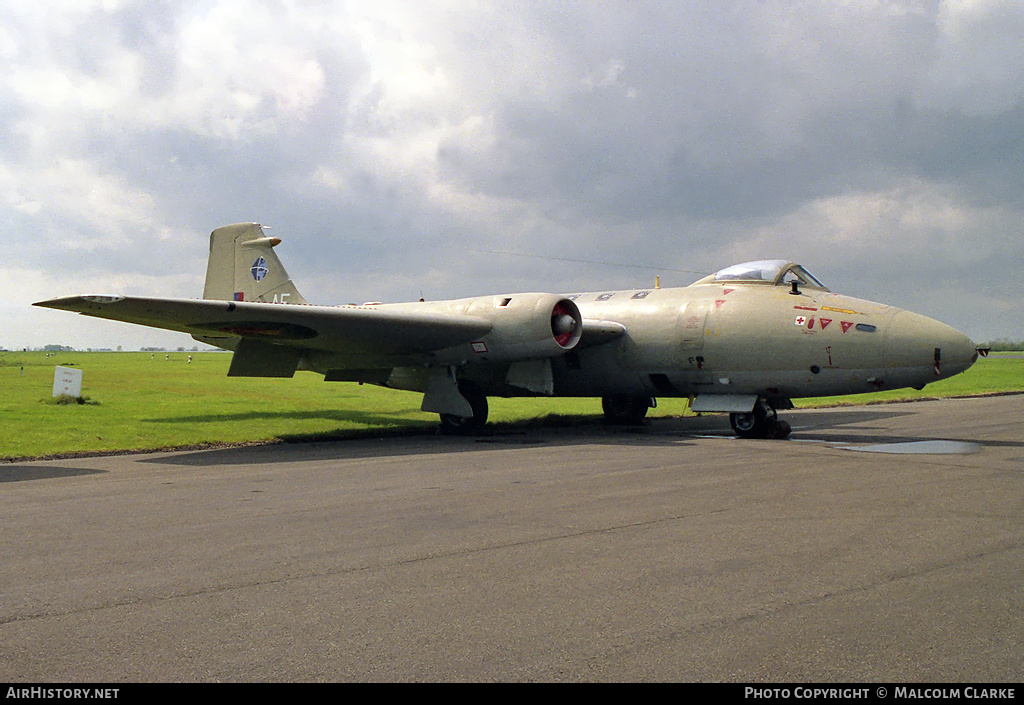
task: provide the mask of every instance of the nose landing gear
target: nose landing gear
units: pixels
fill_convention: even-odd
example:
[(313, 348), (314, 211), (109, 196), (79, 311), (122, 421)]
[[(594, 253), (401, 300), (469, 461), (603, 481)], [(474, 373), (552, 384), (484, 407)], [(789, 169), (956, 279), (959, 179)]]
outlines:
[(742, 438), (783, 439), (789, 436), (791, 432), (791, 426), (787, 421), (778, 419), (776, 410), (763, 398), (759, 398), (752, 411), (748, 413), (730, 413), (730, 423), (736, 434)]

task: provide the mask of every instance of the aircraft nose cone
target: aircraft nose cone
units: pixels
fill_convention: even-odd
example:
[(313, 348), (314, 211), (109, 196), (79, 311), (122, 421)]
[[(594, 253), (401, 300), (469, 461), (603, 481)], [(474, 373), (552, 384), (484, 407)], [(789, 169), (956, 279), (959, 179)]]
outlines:
[(922, 382), (934, 381), (955, 375), (969, 368), (977, 359), (977, 350), (970, 338), (955, 328), (925, 316), (906, 311), (900, 311), (891, 320), (888, 327), (885, 349), (885, 365), (890, 368), (933, 368), (929, 379)]

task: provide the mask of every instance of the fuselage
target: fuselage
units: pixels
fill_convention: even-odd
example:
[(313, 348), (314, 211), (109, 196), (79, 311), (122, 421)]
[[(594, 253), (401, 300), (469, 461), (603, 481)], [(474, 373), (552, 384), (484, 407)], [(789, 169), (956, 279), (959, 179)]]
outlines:
[[(303, 364), (336, 380), (357, 380), (424, 392), (435, 369), (451, 369), (457, 378), (473, 383), (485, 396), (565, 396), (650, 398), (756, 396), (781, 409), (793, 398), (853, 394), (909, 387), (918, 388), (967, 370), (977, 358), (976, 346), (966, 335), (939, 321), (885, 304), (832, 293), (797, 263), (774, 260), (734, 265), (686, 287), (619, 290), (568, 294), (508, 294), (447, 301), (373, 305), (369, 307), (388, 315), (423, 313), (469, 316), (491, 330), (477, 339), (422, 355), (399, 356), (386, 368), (361, 377), (340, 370), (347, 364), (335, 354), (308, 351)], [(576, 308), (582, 334), (563, 347), (552, 336), (551, 307)]]
[[(594, 292), (567, 295), (578, 307), (584, 323), (584, 344), (551, 359), (552, 395), (561, 396), (682, 397), (704, 395), (752, 395), (781, 402), (798, 397), (853, 394), (908, 387), (918, 388), (964, 371), (978, 358), (975, 346), (966, 335), (946, 324), (896, 307), (831, 292), (799, 265), (781, 260), (732, 266), (686, 287)], [(463, 373), (491, 395), (517, 395), (529, 392), (507, 384), (502, 366), (467, 365)], [(618, 339), (596, 345), (586, 345), (586, 329), (595, 322), (620, 324), (626, 331)]]
[(978, 357), (973, 343), (966, 335), (938, 321), (887, 305), (802, 286), (795, 295), (788, 285), (739, 283), (703, 283), (684, 288), (588, 293), (573, 297), (585, 319), (611, 320), (622, 324), (627, 332), (620, 339), (601, 346), (573, 351), (554, 362), (555, 395), (601, 396), (609, 394), (656, 397), (707, 394), (755, 394), (769, 399), (851, 394), (906, 387), (920, 387), (966, 370)]

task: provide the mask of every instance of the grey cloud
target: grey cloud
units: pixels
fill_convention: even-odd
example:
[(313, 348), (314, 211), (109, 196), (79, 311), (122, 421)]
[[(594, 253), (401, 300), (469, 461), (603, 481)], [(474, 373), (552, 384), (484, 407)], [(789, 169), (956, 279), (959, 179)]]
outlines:
[[(1015, 2), (962, 8), (950, 3), (578, 3), (494, 3), (482, 9), (390, 3), (378, 15), (350, 17), (334, 7), (253, 12), (254, 27), (277, 27), (273, 37), (227, 36), (238, 51), (278, 51), (297, 66), (323, 72), (317, 95), (288, 104), (287, 82), (265, 83), (242, 65), (204, 75), (183, 63), (179, 41), (191, 21), (220, 9), (215, 3), (125, 9), (86, 16), (76, 40), (16, 17), (8, 25), (25, 36), (13, 61), (103, 79), (111, 57), (130, 52), (140, 69), (139, 96), (120, 95), (108, 112), (32, 106), (0, 79), (0, 166), (31, 185), (30, 171), (59, 158), (73, 158), (152, 201), (143, 225), (111, 223), (111, 232), (131, 232), (127, 242), (106, 239), (94, 224), (47, 202), (36, 215), (0, 202), (11, 239), (22, 244), (18, 262), (47, 272), (47, 253), (69, 234), (101, 244), (79, 253), (83, 271), (151, 272), (165, 262), (167, 232), (178, 234), (179, 266), (201, 264), (208, 230), (229, 222), (259, 219), (285, 238), (291, 275), (317, 282), (316, 300), (395, 299), (423, 285), (428, 295), (469, 295), (493, 289), (598, 288), (648, 279), (651, 273), (596, 264), (617, 261), (707, 272), (739, 258), (793, 255), (851, 294), (905, 297), (956, 280), (985, 282), (985, 294), (1024, 306), (1010, 285), (1024, 260), (1018, 238), (1005, 233), (1021, 215), (1024, 88), (1023, 12)], [(1010, 305), (993, 328), (1024, 328)], [(499, 250), (594, 262), (570, 262), (489, 254)], [(13, 127), (31, 124), (51, 137), (40, 142)], [(841, 200), (837, 223), (815, 209)], [(872, 217), (872, 199), (888, 199), (892, 211)], [(960, 321), (970, 318), (967, 302), (952, 307)], [(258, 65), (275, 69), (275, 53)], [(957, 255), (972, 240), (971, 258)], [(676, 284), (698, 278), (679, 272)], [(915, 225), (913, 209), (928, 211)]]

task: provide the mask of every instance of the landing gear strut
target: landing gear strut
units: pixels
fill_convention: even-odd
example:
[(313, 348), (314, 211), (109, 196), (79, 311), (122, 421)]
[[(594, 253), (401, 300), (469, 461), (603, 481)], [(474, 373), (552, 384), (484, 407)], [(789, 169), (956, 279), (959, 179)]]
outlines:
[(472, 417), (464, 417), (452, 414), (440, 414), (441, 432), (446, 435), (473, 435), (481, 433), (486, 425), (488, 414), (488, 403), (485, 395), (475, 383), (463, 380), (458, 383), (459, 393), (469, 402), (473, 413)]
[(730, 413), (730, 423), (736, 434), (742, 438), (781, 439), (787, 438), (791, 431), (791, 425), (784, 420), (779, 420), (775, 409), (763, 398), (759, 398), (752, 411), (748, 413)]

